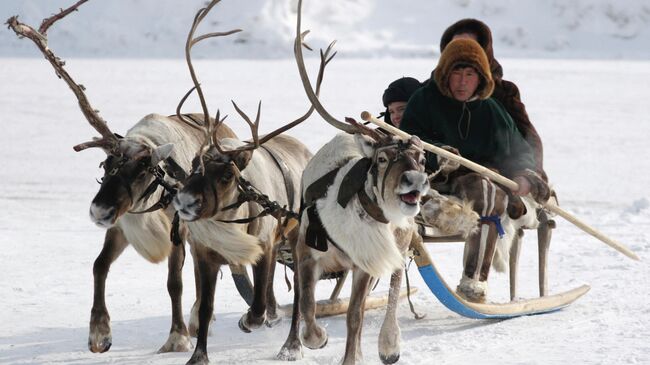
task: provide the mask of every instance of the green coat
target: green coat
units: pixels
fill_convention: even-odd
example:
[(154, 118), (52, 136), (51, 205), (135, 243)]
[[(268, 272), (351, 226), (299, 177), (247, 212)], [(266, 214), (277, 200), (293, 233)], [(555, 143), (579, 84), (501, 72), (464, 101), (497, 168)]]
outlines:
[[(526, 169), (535, 170), (535, 161), (532, 149), (520, 134), (513, 121), (499, 102), (491, 98), (484, 100), (476, 100), (465, 103), (452, 99), (441, 94), (434, 81), (430, 80), (426, 85), (415, 92), (409, 101), (399, 128), (410, 134), (416, 135), (425, 141), (438, 146), (447, 145), (457, 148), (462, 156), (474, 162), (489, 168), (494, 168), (507, 177), (512, 177), (519, 171)], [(427, 153), (427, 169), (434, 171), (438, 169), (436, 155)]]

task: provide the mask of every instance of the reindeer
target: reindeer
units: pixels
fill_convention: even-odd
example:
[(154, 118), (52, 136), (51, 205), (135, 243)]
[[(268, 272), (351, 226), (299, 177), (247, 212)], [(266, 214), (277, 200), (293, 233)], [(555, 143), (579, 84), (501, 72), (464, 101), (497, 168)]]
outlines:
[[(169, 337), (158, 352), (189, 351), (192, 347), (188, 330), (182, 317), (182, 269), (185, 257), (184, 245), (173, 245), (169, 238), (174, 210), (169, 204), (176, 189), (175, 184), (184, 178), (184, 171), (189, 171), (194, 153), (202, 145), (204, 134), (199, 126), (210, 119), (208, 113), (174, 116), (168, 117), (156, 114), (147, 115), (130, 129), (123, 138), (110, 131), (107, 124), (90, 104), (84, 92), (84, 87), (76, 83), (63, 67), (64, 63), (47, 46), (46, 31), (52, 24), (78, 8), (86, 0), (82, 0), (71, 7), (43, 21), (39, 31), (19, 22), (16, 17), (9, 19), (8, 24), (18, 35), (27, 37), (34, 42), (54, 68), (58, 76), (64, 79), (76, 96), (84, 116), (102, 137), (73, 147), (77, 152), (92, 147), (102, 148), (108, 157), (100, 164), (105, 169), (100, 188), (90, 205), (90, 216), (92, 221), (99, 226), (107, 229), (102, 250), (93, 264), (94, 292), (90, 323), (88, 346), (91, 352), (107, 352), (112, 344), (110, 318), (105, 302), (105, 284), (109, 268), (129, 244), (143, 257), (150, 262), (158, 263), (168, 258), (168, 272), (167, 287), (172, 303), (172, 322)], [(214, 133), (218, 138), (235, 137), (235, 133), (222, 123)], [(192, 312), (195, 318), (198, 310), (198, 297)]]
[[(206, 142), (197, 151), (197, 155), (192, 163), (192, 172), (183, 187), (173, 199), (173, 204), (194, 241), (201, 286), (198, 333), (196, 349), (187, 364), (208, 364), (207, 329), (213, 311), (216, 277), (222, 264), (254, 265), (254, 290), (253, 301), (249, 309), (240, 319), (239, 326), (244, 332), (250, 332), (264, 324), (271, 326), (277, 321), (276, 305), (272, 289), (276, 244), (286, 238), (291, 246), (295, 246), (297, 234), (293, 217), (300, 207), (300, 177), (311, 155), (307, 147), (294, 138), (279, 134), (305, 120), (312, 114), (314, 107), (310, 107), (306, 114), (292, 122), (260, 138), (258, 132), (261, 102), (254, 122), (233, 102), (234, 108), (250, 127), (253, 137), (251, 142), (244, 142), (234, 138), (221, 138), (213, 132), (219, 129), (224, 120), (218, 111), (214, 122), (205, 127)], [(188, 65), (202, 105), (206, 105), (200, 83), (194, 76), (190, 53), (191, 47), (203, 39), (224, 34), (216, 33), (195, 37), (194, 32), (201, 21), (220, 0), (215, 0), (198, 12), (188, 38), (186, 52)], [(325, 54), (322, 59), (318, 79), (317, 94), (323, 78), (324, 69), (330, 58)]]
[[(486, 301), (488, 280), (490, 269), (494, 268), (497, 272), (509, 271), (510, 299), (515, 301), (517, 289), (517, 277), (518, 261), (524, 229), (538, 229), (539, 265), (539, 288), (540, 296), (547, 296), (547, 277), (546, 273), (547, 255), (554, 223), (544, 211), (538, 208), (531, 197), (523, 197), (520, 204), (508, 205), (509, 197), (505, 190), (485, 177), (475, 173), (470, 173), (458, 178), (453, 187), (455, 194), (465, 201), (469, 202), (482, 218), (477, 229), (466, 237), (463, 259), (463, 273), (456, 292), (470, 301), (482, 303)], [(551, 194), (544, 186), (533, 186), (533, 196)]]
[[(315, 318), (315, 283), (323, 272), (353, 271), (352, 291), (347, 314), (347, 339), (343, 364), (352, 364), (361, 361), (360, 339), (364, 305), (372, 280), (392, 272), (386, 318), (379, 334), (379, 355), (383, 363), (395, 363), (399, 358), (400, 332), (396, 317), (397, 302), (401, 283), (405, 254), (410, 244), (420, 239), (413, 218), (420, 211), (420, 197), (428, 191), (429, 185), (424, 169), (425, 157), (418, 137), (405, 140), (380, 134), (364, 127), (349, 118), (347, 124), (333, 118), (320, 103), (312, 88), (306, 72), (302, 52), (304, 34), (300, 30), (302, 1), (298, 1), (297, 36), (294, 51), (304, 88), (313, 106), (325, 120), (336, 127), (353, 134), (339, 134), (316, 153), (305, 169), (302, 179), (302, 192), (303, 204), (297, 246), (293, 253), (296, 270), (294, 274), (295, 291), (291, 329), (287, 339), (277, 357), (284, 360), (295, 360), (302, 357), (302, 344), (313, 349), (325, 347), (328, 338), (325, 329), (317, 324)], [(304, 318), (305, 327), (299, 337), (300, 314)]]

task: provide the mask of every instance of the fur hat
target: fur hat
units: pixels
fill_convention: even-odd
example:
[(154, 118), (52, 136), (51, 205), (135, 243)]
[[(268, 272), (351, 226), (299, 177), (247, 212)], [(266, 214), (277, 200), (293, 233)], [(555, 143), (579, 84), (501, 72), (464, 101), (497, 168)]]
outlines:
[(494, 58), (492, 42), (492, 34), (490, 28), (483, 22), (477, 19), (470, 18), (466, 18), (458, 21), (447, 28), (442, 35), (440, 42), (440, 52), (442, 53), (444, 49), (452, 40), (454, 36), (463, 33), (469, 33), (475, 35), (478, 42), (484, 50), (488, 58), (493, 78), (498, 79), (502, 78), (503, 74), (502, 68), (498, 61)]
[(414, 78), (410, 77), (403, 77), (390, 83), (387, 88), (384, 92), (382, 98), (383, 104), (386, 108), (391, 103), (400, 101), (407, 102), (411, 96), (417, 89), (421, 87), (420, 82)]
[(450, 42), (445, 48), (441, 55), (437, 66), (434, 72), (434, 79), (439, 89), (443, 95), (454, 98), (449, 88), (448, 81), (452, 71), (456, 67), (460, 65), (467, 65), (475, 68), (481, 78), (481, 81), (475, 93), (480, 99), (488, 99), (494, 90), (494, 81), (491, 74), (490, 67), (486, 54), (480, 45), (476, 41), (468, 39), (457, 39)]

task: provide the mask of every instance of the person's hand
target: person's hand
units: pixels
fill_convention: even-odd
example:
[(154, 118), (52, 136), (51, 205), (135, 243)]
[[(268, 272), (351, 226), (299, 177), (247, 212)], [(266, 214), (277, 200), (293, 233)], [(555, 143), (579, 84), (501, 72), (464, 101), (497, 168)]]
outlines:
[[(448, 159), (437, 154), (437, 159), (438, 165), (442, 174), (447, 175), (456, 170), (460, 167), (460, 162), (453, 160)], [(447, 151), (460, 156), (458, 149), (450, 146), (445, 145), (440, 147)]]
[(530, 170), (526, 170), (512, 179), (519, 185), (519, 189), (513, 192), (514, 195), (522, 196), (530, 194), (536, 202), (543, 204), (547, 202), (551, 194), (551, 190), (547, 183), (536, 173)]
[(517, 183), (519, 188), (515, 191), (513, 191), (513, 194), (519, 196), (525, 196), (529, 194), (531, 190), (531, 185), (529, 181), (526, 177), (520, 175), (513, 178), (513, 181)]

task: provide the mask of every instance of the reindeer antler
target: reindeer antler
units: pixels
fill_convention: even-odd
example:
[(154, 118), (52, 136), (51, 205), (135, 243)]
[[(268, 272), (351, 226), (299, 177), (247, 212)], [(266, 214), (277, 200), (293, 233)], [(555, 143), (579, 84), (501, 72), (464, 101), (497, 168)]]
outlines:
[[(306, 93), (315, 110), (330, 124), (336, 128), (349, 133), (358, 133), (358, 129), (353, 126), (340, 121), (333, 117), (323, 106), (320, 102), (318, 96), (315, 94), (305, 68), (304, 59), (302, 52), (302, 47), (304, 46), (311, 50), (311, 48), (304, 43), (304, 38), (309, 32), (308, 30), (301, 34), (301, 18), (302, 0), (298, 1), (297, 19), (296, 36), (294, 44), (294, 52), (300, 76)], [(328, 47), (325, 53), (329, 54), (335, 43), (333, 40)], [(327, 61), (326, 63), (333, 58), (336, 53), (336, 51)], [(323, 53), (321, 49), (321, 59)]]
[(82, 112), (92, 127), (99, 132), (102, 138), (74, 146), (75, 151), (79, 151), (93, 147), (101, 147), (113, 150), (117, 147), (118, 139), (110, 130), (106, 122), (99, 116), (99, 112), (92, 107), (85, 94), (85, 86), (76, 83), (64, 68), (65, 62), (55, 55), (47, 45), (47, 30), (57, 21), (77, 10), (78, 7), (88, 0), (81, 0), (67, 9), (62, 9), (59, 13), (43, 20), (38, 32), (32, 27), (18, 21), (18, 16), (14, 16), (8, 19), (6, 23), (20, 38), (24, 37), (32, 40), (55, 70), (57, 77), (61, 78), (66, 82), (77, 98), (80, 107)]
[[(256, 149), (262, 144), (274, 137), (292, 128), (301, 123), (311, 115), (315, 109), (313, 104), (304, 115), (293, 121), (260, 138), (259, 135), (259, 126), (261, 111), (261, 100), (258, 106), (256, 117), (254, 123), (251, 119), (234, 101), (231, 101), (236, 111), (246, 122), (251, 130), (252, 137), (252, 141), (241, 147), (231, 150), (223, 150), (216, 139), (216, 132), (225, 119), (219, 119), (219, 111), (214, 124), (210, 122), (208, 108), (201, 87), (194, 70), (191, 59), (191, 49), (193, 45), (205, 39), (213, 37), (229, 35), (241, 31), (240, 29), (233, 30), (226, 32), (218, 32), (210, 33), (197, 37), (193, 37), (198, 26), (203, 19), (209, 12), (220, 0), (213, 0), (209, 5), (198, 11), (195, 17), (186, 42), (186, 58), (194, 86), (181, 100), (177, 108), (177, 116), (186, 123), (196, 128), (198, 128), (195, 124), (185, 119), (180, 112), (182, 106), (191, 93), (196, 90), (199, 96), (203, 110), (207, 126), (204, 130), (206, 137), (206, 141), (201, 147), (201, 154), (207, 144), (213, 145), (220, 153), (232, 155), (243, 151)], [(318, 97), (324, 76), (325, 67), (329, 63), (336, 53), (330, 56), (331, 46), (325, 52), (321, 51), (321, 62), (318, 75), (315, 95)]]
[(200, 129), (196, 124), (186, 119), (181, 113), (182, 106), (191, 93), (196, 90), (200, 100), (204, 117), (204, 122), (208, 127), (206, 131), (206, 138), (210, 139), (209, 127), (210, 120), (210, 116), (204, 94), (192, 63), (191, 52), (192, 47), (197, 43), (205, 39), (230, 35), (241, 31), (241, 29), (236, 29), (225, 32), (217, 32), (209, 33), (196, 37), (194, 35), (200, 23), (211, 10), (221, 0), (213, 0), (206, 7), (199, 10), (195, 16), (186, 41), (185, 52), (186, 60), (188, 67), (194, 86), (181, 100), (177, 106), (176, 113), (179, 119), (189, 125), (195, 128)]

